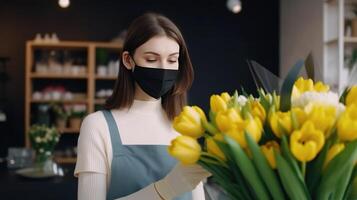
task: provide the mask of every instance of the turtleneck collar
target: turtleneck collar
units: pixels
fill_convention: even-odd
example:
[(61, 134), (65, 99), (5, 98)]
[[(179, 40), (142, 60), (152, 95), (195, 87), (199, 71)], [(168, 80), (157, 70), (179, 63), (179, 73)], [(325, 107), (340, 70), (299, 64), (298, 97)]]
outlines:
[(139, 112), (144, 114), (157, 113), (162, 111), (161, 98), (158, 99), (146, 101), (144, 100), (138, 100), (134, 99), (132, 106), (130, 107), (128, 111), (131, 112)]

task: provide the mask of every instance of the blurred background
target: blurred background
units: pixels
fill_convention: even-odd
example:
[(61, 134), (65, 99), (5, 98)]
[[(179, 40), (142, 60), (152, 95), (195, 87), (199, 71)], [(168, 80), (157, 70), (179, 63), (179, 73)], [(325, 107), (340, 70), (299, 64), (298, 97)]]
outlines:
[[(255, 60), (277, 76), (283, 77), (294, 63), (299, 59), (305, 59), (308, 54), (312, 53), (316, 69), (316, 79), (327, 81), (337, 92), (345, 86), (357, 59), (357, 52), (354, 48), (357, 41), (357, 8), (352, 0), (273, 0), (269, 1), (251, 0), (173, 0), (169, 1), (161, 0), (102, 1), (93, 0), (5, 0), (0, 3), (0, 156), (4, 166), (0, 175), (0, 191), (7, 189), (5, 197), (15, 199), (18, 187), (27, 186), (26, 192), (39, 190), (37, 186), (46, 183), (40, 190), (57, 188), (68, 193), (57, 194), (60, 197), (70, 199), (76, 197), (76, 181), (72, 176), (75, 159), (80, 120), (87, 114), (100, 109), (104, 101), (111, 93), (118, 69), (121, 49), (126, 30), (131, 21), (138, 16), (149, 11), (161, 13), (169, 18), (180, 28), (186, 41), (195, 71), (195, 78), (193, 86), (189, 93), (190, 104), (201, 105), (207, 110), (211, 93), (232, 92), (243, 87), (247, 92), (254, 92), (256, 88), (246, 60)], [(55, 125), (56, 131), (61, 133), (58, 143), (49, 149), (59, 166), (65, 166), (63, 176), (43, 180), (20, 178), (20, 176), (30, 176), (22, 171), (15, 171), (10, 169), (20, 169), (28, 165), (24, 157), (32, 155), (24, 147), (29, 148), (33, 142), (31, 138), (50, 129), (31, 126), (39, 123), (47, 125)]]

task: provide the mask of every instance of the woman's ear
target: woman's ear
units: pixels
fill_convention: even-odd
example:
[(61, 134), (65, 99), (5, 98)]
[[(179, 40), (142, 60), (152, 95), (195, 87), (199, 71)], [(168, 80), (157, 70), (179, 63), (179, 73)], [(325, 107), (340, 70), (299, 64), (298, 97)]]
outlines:
[(124, 66), (129, 70), (132, 70), (135, 65), (135, 64), (131, 57), (129, 52), (128, 51), (124, 51), (122, 54), (122, 58)]

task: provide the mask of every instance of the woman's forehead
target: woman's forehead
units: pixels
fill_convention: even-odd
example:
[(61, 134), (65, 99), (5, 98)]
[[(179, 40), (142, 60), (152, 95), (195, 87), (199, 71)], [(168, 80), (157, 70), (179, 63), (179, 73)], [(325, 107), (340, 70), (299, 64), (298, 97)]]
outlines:
[(141, 55), (149, 52), (153, 52), (158, 54), (162, 56), (167, 56), (171, 55), (175, 53), (179, 53), (179, 44), (174, 40), (166, 36), (155, 36), (137, 48), (136, 52)]

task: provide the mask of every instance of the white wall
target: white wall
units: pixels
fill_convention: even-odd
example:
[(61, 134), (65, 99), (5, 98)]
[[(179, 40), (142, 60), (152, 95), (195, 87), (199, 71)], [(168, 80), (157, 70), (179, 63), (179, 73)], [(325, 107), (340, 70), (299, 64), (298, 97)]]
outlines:
[(323, 0), (280, 0), (280, 76), (284, 77), (287, 73), (290, 67), (294, 65), (297, 60), (306, 58), (309, 52), (312, 51), (314, 58), (316, 78), (321, 79), (322, 78), (323, 52)]

